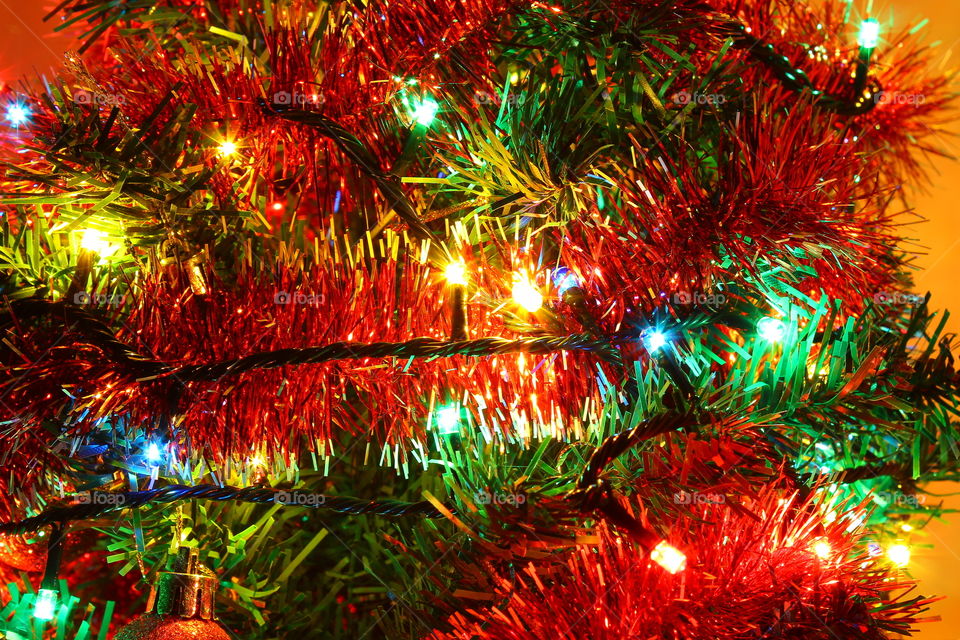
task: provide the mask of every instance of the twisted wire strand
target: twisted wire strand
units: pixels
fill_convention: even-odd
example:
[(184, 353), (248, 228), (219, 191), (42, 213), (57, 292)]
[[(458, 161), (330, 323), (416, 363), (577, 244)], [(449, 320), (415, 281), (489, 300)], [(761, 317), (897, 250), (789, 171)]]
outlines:
[(325, 346), (296, 349), (284, 349), (254, 354), (237, 359), (201, 365), (190, 365), (167, 369), (168, 373), (183, 381), (212, 380), (256, 369), (267, 369), (290, 365), (313, 364), (337, 360), (390, 357), (405, 358), (442, 358), (460, 355), (477, 357), (513, 353), (540, 354), (564, 350), (599, 351), (611, 348), (609, 340), (581, 334), (565, 336), (546, 336), (511, 339), (492, 337), (452, 342), (423, 337), (400, 343), (379, 342), (369, 343), (336, 342)]
[[(429, 501), (409, 502), (387, 499), (367, 499), (345, 496), (329, 496), (311, 492), (260, 487), (241, 488), (204, 484), (195, 486), (183, 485), (170, 485), (151, 490), (124, 492), (91, 492), (89, 502), (73, 505), (52, 507), (35, 516), (12, 522), (0, 523), (0, 535), (20, 535), (40, 530), (44, 527), (68, 522), (93, 519), (112, 512), (142, 507), (151, 503), (168, 503), (193, 499), (271, 504), (322, 509), (351, 516), (370, 515), (393, 518), (408, 517), (441, 518), (445, 516)], [(455, 508), (447, 507), (454, 513)]]
[(647, 439), (682, 428), (690, 423), (691, 415), (670, 413), (661, 415), (641, 423), (632, 429), (609, 437), (593, 452), (575, 488), (568, 494), (568, 498), (575, 502), (583, 513), (599, 512), (610, 522), (626, 531), (649, 552), (660, 541), (660, 536), (627, 511), (618, 500), (610, 484), (601, 477), (602, 472), (609, 463), (632, 447)]
[(820, 106), (841, 115), (850, 116), (862, 115), (872, 110), (877, 104), (876, 98), (882, 94), (882, 87), (876, 80), (872, 80), (867, 87), (867, 61), (861, 57), (856, 61), (859, 81), (853, 87), (854, 96), (850, 98), (828, 94), (817, 89), (804, 70), (791, 64), (789, 58), (777, 52), (773, 45), (749, 33), (746, 26), (739, 22), (731, 21), (724, 26), (736, 47), (746, 50), (750, 55), (769, 68), (783, 85), (796, 92), (809, 90), (813, 95)]
[(83, 309), (61, 302), (53, 302), (35, 299), (11, 301), (10, 310), (17, 319), (43, 315), (59, 319), (79, 330), (91, 344), (101, 348), (113, 360), (127, 367), (139, 382), (143, 382), (170, 375), (180, 382), (209, 381), (254, 370), (354, 359), (393, 357), (400, 358), (444, 358), (458, 355), (478, 357), (515, 353), (541, 354), (565, 350), (597, 352), (609, 359), (617, 350), (611, 343), (624, 337), (619, 335), (600, 337), (584, 334), (512, 338), (492, 337), (453, 341), (422, 337), (403, 342), (386, 342), (364, 343), (341, 341), (322, 346), (273, 350), (219, 362), (188, 365), (176, 365), (146, 358), (130, 346), (119, 340), (103, 320)]

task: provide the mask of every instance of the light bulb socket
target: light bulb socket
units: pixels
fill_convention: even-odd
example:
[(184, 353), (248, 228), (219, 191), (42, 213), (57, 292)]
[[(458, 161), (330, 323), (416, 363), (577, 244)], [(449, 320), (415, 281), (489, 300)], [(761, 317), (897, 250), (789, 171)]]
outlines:
[(181, 548), (174, 566), (174, 571), (159, 574), (149, 596), (146, 610), (164, 616), (173, 616), (189, 619), (215, 620), (214, 603), (218, 582), (214, 573), (198, 562), (198, 550)]
[(64, 299), (69, 302), (75, 302), (79, 300), (88, 300), (89, 296), (86, 294), (87, 288), (87, 283), (97, 259), (96, 253), (86, 248), (81, 248), (78, 253), (73, 275)]
[(62, 559), (64, 542), (66, 537), (66, 527), (62, 525), (56, 525), (52, 528), (48, 541), (47, 556), (43, 578), (41, 582), (41, 588), (46, 590), (59, 591), (59, 575)]
[(457, 284), (452, 286), (451, 297), (451, 341), (457, 342), (469, 339), (467, 319), (466, 290), (466, 286)]

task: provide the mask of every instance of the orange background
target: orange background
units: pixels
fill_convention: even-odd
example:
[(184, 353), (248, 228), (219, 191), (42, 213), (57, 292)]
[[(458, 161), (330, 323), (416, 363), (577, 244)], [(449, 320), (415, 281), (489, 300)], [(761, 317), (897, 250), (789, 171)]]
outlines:
[[(917, 212), (928, 221), (904, 228), (904, 235), (916, 240), (916, 290), (921, 293), (933, 291), (933, 307), (954, 309), (958, 315), (950, 319), (949, 328), (956, 333), (960, 328), (960, 293), (955, 278), (960, 278), (960, 216), (956, 215), (960, 198), (960, 164), (943, 158), (931, 158), (929, 185), (913, 185), (914, 191), (911, 201)], [(921, 640), (960, 640), (960, 514), (950, 519), (952, 523), (934, 522), (917, 535), (916, 543), (934, 545), (931, 549), (915, 547), (910, 568), (911, 575), (921, 580), (919, 593), (948, 596), (946, 600), (933, 604), (932, 612), (943, 617), (942, 623), (923, 625), (915, 637)], [(41, 23), (45, 11), (33, 0), (0, 0), (0, 80), (7, 84), (13, 84), (23, 77), (47, 74), (59, 64), (63, 52), (75, 43), (51, 34), (54, 22)], [(953, 0), (892, 0), (891, 9), (877, 12), (885, 24), (905, 25), (923, 17), (931, 20), (921, 32), (929, 43), (939, 42), (941, 51), (937, 59), (948, 69), (954, 66), (960, 35), (960, 3)], [(936, 493), (944, 494), (956, 489), (949, 485), (930, 487)], [(960, 509), (960, 497), (945, 499), (946, 506)], [(942, 142), (943, 148), (956, 148), (953, 140), (944, 135)], [(960, 133), (959, 124), (952, 127), (953, 131)]]
[[(910, 201), (916, 212), (927, 220), (904, 229), (906, 235), (917, 240), (919, 246), (915, 262), (920, 271), (915, 274), (916, 292), (933, 292), (932, 304), (934, 308), (951, 309), (957, 314), (949, 319), (948, 331), (960, 332), (960, 290), (957, 279), (960, 275), (960, 218), (957, 214), (960, 203), (960, 163), (944, 158), (932, 158), (930, 172), (930, 184), (920, 192), (914, 192)], [(914, 548), (912, 561), (909, 566), (910, 575), (920, 580), (919, 593), (947, 596), (931, 606), (932, 613), (942, 616), (942, 622), (923, 625), (914, 637), (924, 640), (960, 640), (960, 514), (947, 515), (948, 522), (936, 521), (924, 528), (914, 539), (919, 544), (931, 544), (932, 548)], [(930, 23), (920, 32), (930, 44), (939, 42), (940, 54), (937, 58), (947, 70), (958, 66), (960, 49), (960, 4), (954, 0), (899, 0), (892, 3), (894, 22), (899, 25), (916, 22), (921, 17), (929, 18)], [(927, 488), (938, 495), (958, 490), (955, 485), (938, 483)], [(955, 154), (958, 147), (955, 140), (949, 136), (944, 136), (941, 145)], [(946, 507), (960, 510), (960, 497), (954, 496), (943, 499)], [(960, 133), (960, 121), (950, 126), (953, 133)]]

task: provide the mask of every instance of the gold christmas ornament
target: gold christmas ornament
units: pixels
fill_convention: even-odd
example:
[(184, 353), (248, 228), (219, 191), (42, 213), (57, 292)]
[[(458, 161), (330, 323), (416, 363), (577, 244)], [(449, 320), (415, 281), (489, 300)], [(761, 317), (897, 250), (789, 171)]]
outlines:
[(230, 636), (216, 620), (214, 613), (214, 600), (218, 581), (212, 571), (199, 563), (197, 550), (181, 549), (174, 566), (174, 571), (160, 573), (151, 591), (147, 606), (147, 612), (135, 619), (117, 633), (114, 640), (230, 640)]

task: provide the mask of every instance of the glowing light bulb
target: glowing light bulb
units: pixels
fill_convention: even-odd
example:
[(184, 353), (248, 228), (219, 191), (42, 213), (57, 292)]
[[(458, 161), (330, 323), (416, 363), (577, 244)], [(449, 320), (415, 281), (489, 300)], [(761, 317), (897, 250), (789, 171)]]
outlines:
[(542, 307), (543, 299), (542, 295), (530, 282), (523, 274), (516, 275), (512, 290), (512, 294), (514, 301), (528, 312), (533, 313), (537, 311)]
[(650, 558), (670, 573), (675, 574), (685, 569), (686, 563), (686, 556), (679, 550), (669, 544), (665, 541), (660, 541), (650, 553)]
[(905, 532), (908, 532), (913, 530), (913, 526), (909, 523), (905, 523), (901, 525), (901, 530)]
[(858, 36), (858, 43), (862, 48), (872, 49), (876, 47), (879, 41), (880, 25), (876, 19), (871, 18), (863, 21)]
[(807, 372), (809, 377), (826, 377), (830, 372), (830, 368), (829, 364), (825, 363), (821, 366), (819, 370), (816, 370), (816, 362), (810, 362), (807, 366)]
[(38, 590), (34, 606), (33, 617), (39, 620), (47, 621), (53, 619), (55, 615), (58, 601), (58, 592), (55, 590), (43, 588)]
[(161, 447), (156, 443), (150, 443), (147, 447), (144, 456), (148, 462), (155, 465), (160, 463), (163, 458), (163, 453)]
[(558, 295), (562, 297), (569, 289), (579, 287), (580, 283), (579, 278), (569, 269), (565, 267), (561, 267), (552, 273), (552, 280), (558, 292)]
[(903, 567), (909, 564), (911, 555), (910, 549), (907, 545), (900, 543), (887, 547), (886, 554), (887, 558), (894, 564), (899, 567)]
[(757, 324), (757, 329), (760, 336), (764, 339), (771, 342), (778, 342), (783, 339), (786, 329), (784, 325), (779, 319), (767, 317), (760, 320)]
[(87, 229), (82, 236), (80, 243), (81, 248), (88, 250), (97, 254), (101, 257), (109, 257), (118, 250), (118, 246), (111, 243), (106, 239), (104, 233), (95, 229)]
[(11, 125), (19, 127), (19, 126), (27, 123), (31, 112), (27, 106), (16, 102), (8, 105), (5, 116), (7, 120)]
[(227, 140), (221, 143), (218, 147), (218, 152), (221, 156), (226, 157), (232, 155), (236, 152), (238, 148), (236, 144), (232, 141)]
[(435, 420), (439, 434), (448, 435), (458, 433), (460, 428), (461, 418), (461, 412), (458, 406), (450, 404), (442, 406), (436, 411)]
[(466, 266), (463, 262), (455, 261), (447, 264), (444, 271), (444, 276), (448, 283), (456, 285), (467, 285), (467, 271)]
[(652, 353), (656, 351), (667, 344), (667, 339), (664, 333), (656, 330), (645, 331), (643, 335), (643, 342), (648, 352)]
[(812, 544), (811, 549), (815, 555), (817, 555), (820, 559), (825, 560), (831, 556), (832, 549), (829, 543), (824, 540), (818, 540)]
[(414, 104), (411, 114), (411, 118), (418, 123), (425, 126), (430, 126), (439, 110), (439, 106), (436, 101), (428, 97), (418, 104)]

